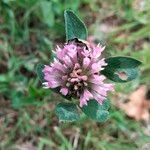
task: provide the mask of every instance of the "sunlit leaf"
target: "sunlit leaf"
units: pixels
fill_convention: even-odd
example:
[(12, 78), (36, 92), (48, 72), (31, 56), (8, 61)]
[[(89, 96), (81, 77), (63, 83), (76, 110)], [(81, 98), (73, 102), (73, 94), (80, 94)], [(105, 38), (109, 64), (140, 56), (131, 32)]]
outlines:
[(105, 100), (101, 106), (96, 100), (91, 100), (89, 101), (87, 106), (84, 106), (81, 108), (84, 113), (90, 118), (99, 122), (104, 122), (109, 118), (109, 114), (108, 110), (110, 106), (109, 100)]
[(139, 71), (138, 67), (141, 63), (141, 62), (133, 58), (128, 57), (124, 57), (118, 56), (120, 57), (111, 57), (106, 59), (107, 64), (108, 64), (105, 68), (105, 69), (100, 72), (105, 75), (107, 78), (116, 82), (125, 82), (130, 81), (138, 77), (139, 73)]
[(75, 104), (71, 103), (59, 103), (56, 107), (55, 111), (57, 116), (58, 116), (59, 120), (62, 121), (71, 121), (69, 122), (75, 121), (79, 119), (79, 115), (77, 110), (77, 106)]
[(71, 40), (76, 38), (85, 40), (87, 37), (87, 30), (85, 24), (80, 20), (78, 16), (75, 15), (73, 11), (69, 10), (67, 10), (64, 12), (65, 22), (66, 34), (66, 38), (67, 40)]

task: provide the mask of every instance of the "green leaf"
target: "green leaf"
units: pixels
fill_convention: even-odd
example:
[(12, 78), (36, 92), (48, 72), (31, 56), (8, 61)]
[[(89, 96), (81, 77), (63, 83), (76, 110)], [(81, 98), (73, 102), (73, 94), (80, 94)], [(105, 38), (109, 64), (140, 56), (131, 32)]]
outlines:
[(89, 101), (87, 106), (84, 106), (81, 108), (84, 113), (90, 118), (99, 122), (104, 122), (109, 118), (109, 114), (108, 110), (110, 106), (110, 104), (109, 100), (105, 100), (101, 106), (96, 100), (91, 100)]
[(105, 68), (105, 69), (100, 72), (103, 74), (109, 79), (116, 82), (127, 82), (132, 80), (138, 77), (139, 75), (139, 71), (138, 66), (141, 65), (141, 62), (133, 58), (127, 57), (123, 57), (120, 56), (116, 57), (111, 57), (106, 59), (106, 61), (108, 64)]
[(65, 22), (66, 36), (67, 41), (70, 40), (77, 38), (80, 39), (86, 40), (87, 36), (87, 30), (85, 24), (80, 20), (78, 16), (75, 15), (73, 11), (69, 10), (66, 10), (64, 13)]
[(79, 115), (77, 110), (77, 106), (75, 104), (71, 103), (60, 103), (56, 106), (55, 110), (56, 114), (58, 117), (60, 121), (71, 121), (69, 122), (75, 121), (79, 119)]
[(43, 22), (49, 26), (50, 27), (52, 27), (54, 24), (54, 14), (52, 6), (52, 2), (50, 1), (42, 0), (40, 4), (43, 17), (42, 18)]
[(44, 75), (42, 71), (44, 67), (44, 65), (42, 64), (37, 64), (36, 68), (36, 72), (38, 76), (42, 83), (43, 81), (44, 83)]

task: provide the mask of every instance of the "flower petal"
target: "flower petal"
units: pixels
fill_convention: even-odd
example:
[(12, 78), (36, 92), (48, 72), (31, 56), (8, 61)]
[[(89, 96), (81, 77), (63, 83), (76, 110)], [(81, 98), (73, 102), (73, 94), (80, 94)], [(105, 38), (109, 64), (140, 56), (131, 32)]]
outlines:
[(87, 57), (84, 57), (86, 58), (83, 58), (83, 67), (84, 69), (88, 68), (88, 67), (90, 64), (91, 60)]
[(93, 96), (86, 88), (83, 93), (80, 97), (80, 107), (84, 107), (82, 106), (87, 105), (87, 101), (89, 101), (92, 97), (93, 99)]
[(100, 104), (102, 105), (103, 102), (106, 98), (103, 96), (102, 96), (96, 92), (94, 91), (92, 91), (93, 96), (96, 101)]
[(92, 58), (96, 58), (100, 57), (100, 56), (102, 52), (105, 48), (106, 47), (101, 47), (99, 44), (95, 47), (93, 47), (91, 56)]
[(103, 82), (106, 78), (104, 75), (93, 75), (89, 78), (89, 82), (96, 84), (102, 84)]
[(60, 92), (64, 95), (66, 96), (68, 93), (68, 88), (64, 87), (60, 89)]

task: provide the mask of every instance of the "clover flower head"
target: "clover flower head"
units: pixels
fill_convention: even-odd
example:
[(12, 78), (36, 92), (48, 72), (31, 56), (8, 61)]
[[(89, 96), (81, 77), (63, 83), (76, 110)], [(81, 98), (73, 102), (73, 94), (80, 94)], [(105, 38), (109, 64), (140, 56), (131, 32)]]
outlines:
[(58, 88), (61, 94), (65, 96), (68, 96), (79, 99), (80, 103), (80, 107), (82, 107), (87, 104), (87, 102), (91, 99), (95, 99), (101, 105), (106, 98), (108, 91), (112, 91), (113, 90), (113, 86), (112, 84), (104, 83), (105, 78), (106, 77), (99, 72), (104, 69), (104, 68), (107, 64), (104, 58), (101, 58), (101, 54), (105, 47), (103, 47), (98, 44), (97, 46), (93, 44), (90, 43), (77, 40), (72, 40), (64, 45), (63, 48), (57, 46), (56, 52), (56, 57), (54, 60), (54, 62), (49, 65), (45, 65), (44, 70), (43, 68), (44, 78), (45, 82), (43, 84), (45, 88), (51, 88), (53, 89)]

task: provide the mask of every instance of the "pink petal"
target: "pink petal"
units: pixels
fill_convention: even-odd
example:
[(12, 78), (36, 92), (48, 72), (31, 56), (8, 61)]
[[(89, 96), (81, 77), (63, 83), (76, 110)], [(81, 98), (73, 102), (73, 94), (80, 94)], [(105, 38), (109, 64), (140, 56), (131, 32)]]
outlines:
[(51, 64), (52, 67), (56, 69), (65, 73), (66, 71), (66, 67), (59, 62), (59, 61), (55, 59), (54, 61), (55, 62)]
[(56, 54), (57, 58), (61, 60), (66, 54), (67, 51), (64, 49), (62, 49), (58, 46), (57, 45)]
[(73, 53), (76, 49), (77, 48), (75, 44), (71, 43), (72, 44), (68, 44), (64, 46), (64, 49), (67, 49), (67, 51), (72, 51)]
[(44, 69), (41, 71), (45, 73), (47, 72), (51, 72), (53, 70), (52, 67), (51, 67), (47, 65), (45, 65)]
[(93, 96), (96, 101), (100, 104), (102, 105), (102, 104), (104, 100), (105, 99), (107, 99), (103, 96), (102, 96), (96, 92), (94, 91), (92, 91)]
[(93, 98), (93, 96), (86, 88), (80, 98), (80, 107), (84, 107), (82, 106), (87, 105), (87, 101), (89, 101), (89, 99)]
[(81, 53), (83, 56), (88, 57), (90, 56), (90, 51), (88, 50), (85, 49), (87, 48), (84, 48)]
[(57, 74), (56, 72), (56, 75), (54, 70), (54, 74), (45, 73), (44, 76), (45, 74), (44, 78), (46, 81), (57, 80), (59, 80), (60, 82), (61, 78), (61, 74)]
[(103, 87), (108, 89), (110, 91), (114, 91), (114, 84), (110, 84), (106, 83), (108, 84), (103, 84)]
[(71, 67), (73, 66), (73, 62), (71, 61), (70, 57), (66, 55), (67, 56), (64, 56), (63, 60), (66, 65), (66, 66)]
[(78, 82), (81, 81), (77, 78), (73, 78), (69, 81), (72, 82)]
[(106, 66), (107, 64), (105, 61), (104, 57), (103, 59), (102, 59), (98, 61), (98, 65), (102, 66)]
[(62, 83), (58, 81), (54, 80), (52, 80), (48, 82), (48, 86), (52, 88), (54, 88), (59, 87)]
[(92, 90), (96, 91), (97, 93), (103, 96), (107, 96), (107, 93), (108, 89), (107, 89), (95, 84), (92, 85)]
[(89, 77), (89, 82), (96, 84), (100, 84), (104, 82), (103, 81), (107, 78), (105, 76), (101, 75), (93, 75), (93, 77), (92, 75), (90, 79)]
[(95, 58), (101, 57), (100, 56), (102, 52), (105, 48), (106, 47), (102, 47), (99, 45), (96, 46), (98, 47), (93, 47), (92, 57)]
[(67, 53), (69, 57), (74, 58), (72, 59), (78, 60), (76, 59), (77, 57), (77, 49), (76, 45), (72, 45), (71, 48), (69, 45), (68, 49), (68, 53)]
[(91, 70), (92, 68), (91, 73), (96, 73), (104, 69), (104, 68), (102, 67), (107, 65), (107, 63), (105, 63), (104, 59), (101, 59), (101, 60), (95, 63), (93, 63), (91, 67), (92, 67)]
[(81, 94), (80, 99), (80, 107), (84, 107), (82, 106), (87, 105), (87, 102), (83, 94), (82, 96)]
[(93, 98), (93, 95), (86, 89), (84, 91), (84, 98), (85, 96), (88, 101), (90, 99)]
[(68, 93), (68, 88), (67, 88), (63, 87), (65, 88), (61, 88), (60, 92), (64, 95), (66, 96)]
[(87, 57), (83, 58), (83, 66), (85, 70), (90, 64), (91, 60)]

